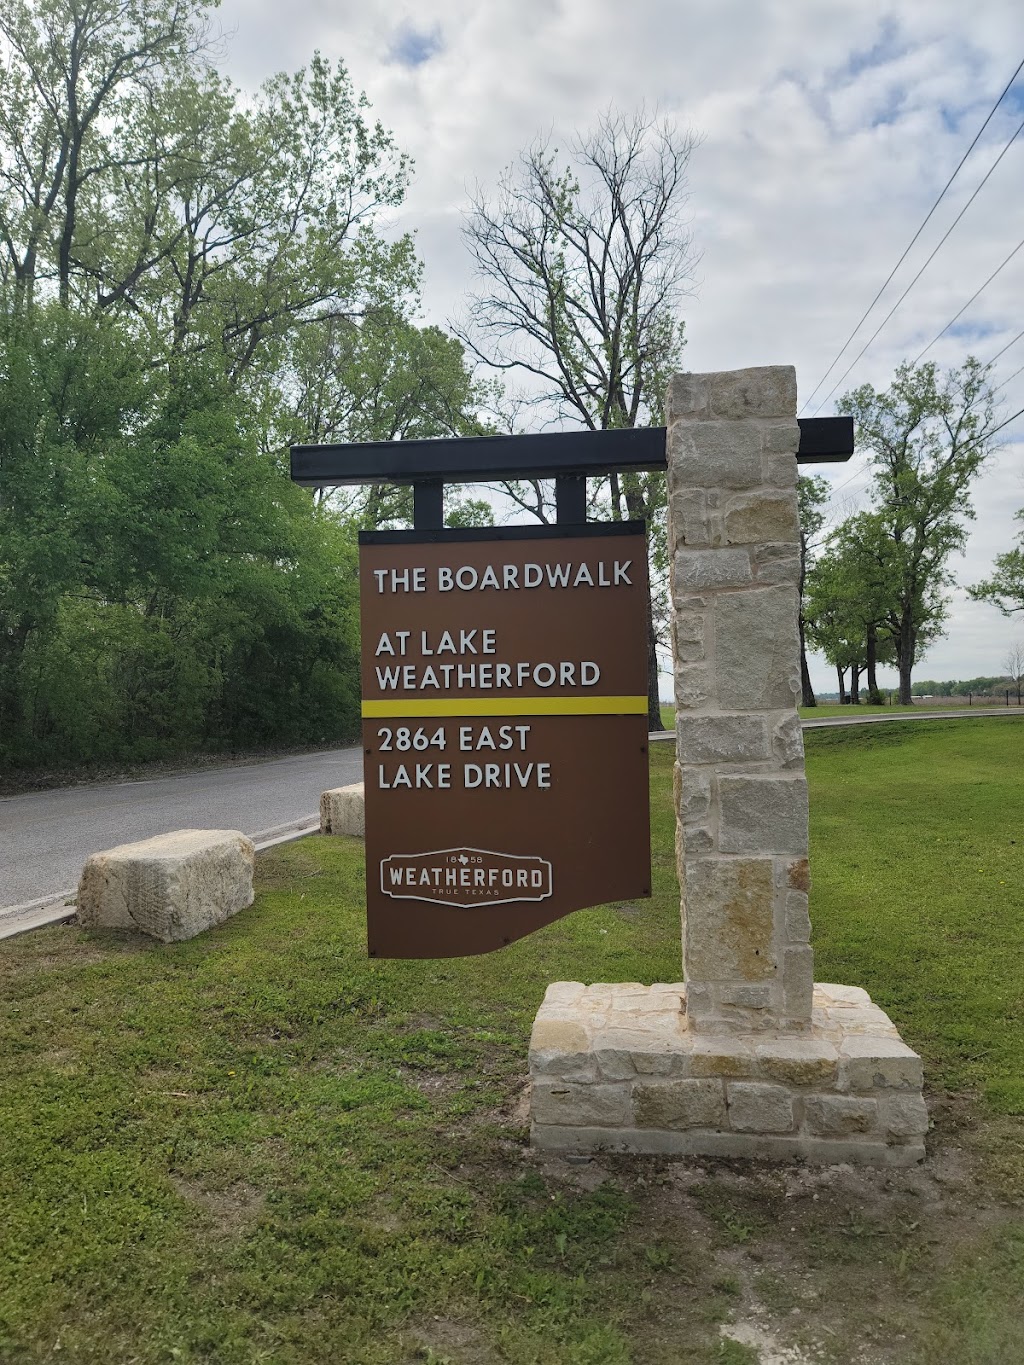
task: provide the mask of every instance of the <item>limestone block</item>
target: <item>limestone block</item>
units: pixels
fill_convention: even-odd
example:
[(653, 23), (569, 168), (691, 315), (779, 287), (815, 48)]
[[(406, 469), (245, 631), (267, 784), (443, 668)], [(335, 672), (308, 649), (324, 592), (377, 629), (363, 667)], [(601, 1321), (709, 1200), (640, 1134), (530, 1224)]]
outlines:
[(725, 542), (729, 545), (738, 545), (760, 543), (780, 543), (799, 544), (799, 523), (795, 489), (791, 492), (777, 490), (733, 495), (727, 505), (724, 517)]
[(553, 982), (547, 988), (544, 999), (544, 1006), (551, 1004), (572, 1004), (576, 1002), (586, 989), (582, 982)]
[(926, 1104), (920, 1094), (890, 1094), (882, 1100), (882, 1120), (889, 1138), (898, 1141), (921, 1140), (928, 1131), (928, 1114)]
[(756, 1057), (753, 1049), (748, 1042), (734, 1035), (718, 1034), (706, 1034), (695, 1037), (691, 1045), (690, 1070), (693, 1077), (745, 1078), (754, 1076), (756, 1068)]
[(723, 1086), (721, 1080), (705, 1079), (685, 1079), (675, 1081), (653, 1082), (636, 1082), (633, 1087), (633, 1101), (636, 1124), (641, 1127), (675, 1130), (693, 1128), (722, 1127), (725, 1122), (726, 1113)]
[(677, 807), (682, 818), (687, 821), (700, 821), (707, 815), (710, 807), (712, 790), (711, 777), (708, 772), (692, 768), (688, 770), (684, 779), (679, 763), (674, 767), (678, 778)]
[(804, 760), (804, 749), (801, 726), (799, 716), (792, 711), (777, 723), (772, 732), (772, 753), (777, 763), (784, 768), (802, 767)]
[(721, 987), (719, 994), (721, 1004), (752, 1010), (763, 1010), (772, 1007), (773, 991), (770, 985), (731, 984)]
[(681, 418), (688, 417), (704, 419), (710, 416), (708, 396), (709, 388), (704, 374), (676, 373), (670, 379), (666, 395), (666, 422), (670, 426)]
[(923, 1082), (923, 1071), (921, 1059), (911, 1048), (897, 1038), (885, 1036), (851, 1035), (843, 1039), (840, 1050), (839, 1089), (844, 1091), (865, 1092), (887, 1088), (920, 1092)]
[(864, 988), (828, 983), (815, 983), (815, 1003), (832, 1007), (837, 1006), (847, 1006), (853, 1008), (875, 1008), (869, 994)]
[(542, 1013), (535, 1021), (531, 1036), (530, 1045), (530, 1053), (556, 1049), (571, 1053), (586, 1051), (589, 1045), (589, 1034), (583, 1024), (575, 1020), (547, 1017)]
[(832, 1023), (841, 1029), (844, 1034), (855, 1035), (898, 1037), (898, 1033), (888, 1016), (877, 1006), (872, 1005), (870, 1008), (860, 1009), (845, 1007), (835, 1007), (826, 1011)]
[(766, 719), (761, 715), (679, 715), (676, 721), (678, 757), (682, 764), (705, 764), (719, 762), (753, 762), (769, 759), (770, 751)]
[(804, 1103), (805, 1121), (810, 1132), (818, 1136), (831, 1137), (841, 1137), (861, 1133), (870, 1133), (875, 1130), (878, 1118), (878, 1105), (874, 1099), (860, 1099), (835, 1095), (809, 1096)]
[[(798, 475), (796, 453), (774, 452), (767, 449), (763, 459), (764, 484), (787, 488), (795, 485)], [(799, 444), (799, 427), (795, 440), (797, 448)], [(782, 444), (782, 437), (774, 438)]]
[(705, 658), (705, 616), (698, 612), (686, 612), (678, 611), (674, 614), (672, 626), (674, 643), (674, 656), (678, 666), (683, 663), (698, 662)]
[(723, 548), (719, 549), (677, 549), (674, 559), (673, 574), (673, 586), (676, 593), (689, 594), (695, 591), (723, 588), (741, 587), (752, 582), (750, 554), (745, 548)]
[(595, 1125), (607, 1127), (628, 1127), (632, 1125), (632, 1116), (629, 1087), (621, 1084), (573, 1084), (551, 1079), (541, 1078), (534, 1080), (531, 1093), (531, 1115), (535, 1123), (576, 1126)]
[(93, 854), (85, 863), (78, 890), (78, 920), (84, 926), (136, 929), (167, 943), (188, 940), (253, 903), (254, 844), (239, 831), (186, 829)]
[(770, 859), (705, 859), (691, 861), (685, 869), (683, 905), (688, 977), (699, 981), (754, 982), (774, 977), (776, 964), (773, 947), (773, 905), (772, 864)]
[(740, 776), (724, 775), (719, 778), (721, 820), (719, 842), (721, 851), (731, 853), (750, 853), (766, 850), (776, 852), (805, 853), (808, 845), (808, 807), (806, 782), (802, 774), (764, 776)]
[(807, 857), (786, 862), (781, 871), (785, 874), (782, 883), (791, 889), (809, 892), (811, 886), (809, 862)]
[(588, 1151), (683, 1155), (696, 1154), (715, 1157), (773, 1161), (788, 1160), (829, 1164), (850, 1163), (890, 1168), (907, 1168), (922, 1160), (925, 1154), (924, 1144), (889, 1145), (859, 1137), (849, 1139), (817, 1138), (806, 1135), (788, 1135), (692, 1130), (671, 1131), (651, 1129), (610, 1130), (606, 1128), (535, 1125), (531, 1134), (531, 1143), (535, 1148), (555, 1152), (580, 1153)]
[(572, 1019), (548, 1017), (542, 1013), (535, 1022), (530, 1040), (529, 1061), (531, 1074), (537, 1076), (552, 1076), (579, 1082), (590, 1082), (597, 1078), (597, 1064), (590, 1051), (589, 1033), (581, 1023)]
[(759, 1072), (767, 1079), (799, 1086), (831, 1086), (837, 1076), (838, 1056), (836, 1048), (826, 1040), (778, 1037), (771, 1041), (759, 1044), (755, 1049)]
[(321, 794), (320, 807), (321, 833), (361, 838), (365, 836), (364, 784), (362, 782), (326, 791)]
[(751, 558), (752, 575), (754, 583), (759, 586), (784, 585), (792, 586), (799, 583), (800, 562), (798, 552), (788, 543), (759, 545), (753, 548)]
[(712, 671), (708, 665), (700, 663), (681, 664), (676, 667), (674, 676), (676, 704), (678, 708), (689, 709), (705, 706), (714, 693), (714, 683)]
[(785, 928), (788, 941), (795, 944), (807, 943), (810, 937), (809, 900), (807, 892), (789, 891), (785, 893)]
[(529, 1064), (531, 1075), (535, 1077), (557, 1078), (563, 1081), (590, 1085), (598, 1079), (599, 1070), (596, 1059), (591, 1052), (563, 1052), (557, 1049), (540, 1049), (536, 1050), (531, 1048), (529, 1055)]
[(762, 484), (761, 427), (756, 421), (739, 424), (719, 422), (706, 422), (694, 425), (681, 423), (668, 426), (666, 446), (670, 498), (676, 491), (689, 488), (751, 488)]
[(673, 535), (673, 548), (682, 546), (693, 547), (710, 547), (713, 543), (705, 492), (699, 489), (686, 488), (673, 494), (669, 507), (669, 522)]
[(793, 1103), (790, 1091), (781, 1086), (754, 1082), (736, 1081), (727, 1083), (728, 1115), (732, 1128), (741, 1132), (772, 1133), (783, 1133), (792, 1132), (794, 1125)]
[(705, 854), (711, 852), (715, 849), (715, 840), (710, 827), (688, 824), (683, 827), (682, 847), (686, 854)]
[(713, 417), (735, 421), (751, 417), (762, 418), (792, 418), (795, 422), (797, 399), (796, 373), (794, 366), (764, 366), (721, 372), (711, 372), (703, 376), (707, 387), (707, 405)]
[(813, 950), (807, 945), (787, 947), (783, 953), (782, 981), (783, 985), (783, 1006), (785, 1015), (792, 1020), (807, 1021), (811, 1019), (813, 1004)]
[(719, 705), (726, 710), (793, 710), (800, 688), (796, 607), (797, 601), (795, 588), (782, 586), (721, 594), (715, 604), (714, 614), (716, 683)]
[(637, 1075), (681, 1078), (689, 1075), (689, 1056), (685, 1048), (634, 1030), (605, 1029), (594, 1038), (594, 1057), (602, 1078), (609, 1081), (630, 1079)]
[[(800, 439), (800, 431), (799, 424), (791, 421), (767, 424), (762, 428), (763, 448), (767, 455), (790, 455), (794, 457), (794, 462), (799, 449)], [(792, 466), (792, 482), (795, 484), (797, 474), (795, 462)]]

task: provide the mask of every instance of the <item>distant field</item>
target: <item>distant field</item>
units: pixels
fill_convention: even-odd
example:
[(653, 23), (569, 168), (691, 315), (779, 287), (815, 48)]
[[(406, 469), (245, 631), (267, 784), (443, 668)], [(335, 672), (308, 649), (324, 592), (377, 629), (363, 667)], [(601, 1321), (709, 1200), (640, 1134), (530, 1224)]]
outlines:
[[(931, 710), (955, 710), (970, 707), (967, 698), (936, 698), (925, 702), (916, 702), (909, 707), (897, 705), (871, 706), (863, 703), (858, 706), (842, 706), (837, 703), (825, 702), (811, 708), (798, 707), (801, 716), (808, 719), (842, 717), (853, 718), (859, 716), (910, 712), (919, 713)], [(1005, 698), (976, 698), (973, 704), (982, 710), (1005, 706)], [(661, 706), (662, 722), (665, 729), (671, 729), (674, 724), (675, 708), (669, 704)], [(1016, 709), (1016, 700), (1012, 695), (1010, 709)]]

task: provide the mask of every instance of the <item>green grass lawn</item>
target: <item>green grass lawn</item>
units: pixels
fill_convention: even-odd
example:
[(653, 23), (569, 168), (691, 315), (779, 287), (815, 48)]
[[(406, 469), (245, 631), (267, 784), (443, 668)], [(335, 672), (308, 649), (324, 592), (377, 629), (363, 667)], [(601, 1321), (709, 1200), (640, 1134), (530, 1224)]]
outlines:
[(369, 962), (363, 948), (361, 844), (341, 839), (309, 839), (261, 855), (257, 904), (214, 932), (179, 946), (64, 926), (0, 944), (0, 1360), (5, 1365), (196, 1362), (353, 1365), (628, 1365), (751, 1365), (775, 1346), (804, 1352), (792, 1361), (1005, 1364), (1024, 1359), (1024, 969), (1020, 945), (1024, 916), (1024, 727), (986, 720), (814, 732), (807, 736), (817, 978), (866, 985), (924, 1056), (935, 1128), (924, 1170), (894, 1173), (609, 1157), (578, 1166), (530, 1153), (523, 1106), (526, 1037), (550, 979), (670, 981), (679, 977), (678, 899), (672, 859), (671, 746), (653, 746), (654, 898), (581, 912), (493, 956), (446, 962)]

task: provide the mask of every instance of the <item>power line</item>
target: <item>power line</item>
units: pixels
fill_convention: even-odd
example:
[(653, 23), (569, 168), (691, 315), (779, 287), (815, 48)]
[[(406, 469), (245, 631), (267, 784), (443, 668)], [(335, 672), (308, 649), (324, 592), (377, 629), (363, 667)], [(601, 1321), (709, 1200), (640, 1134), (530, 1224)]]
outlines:
[(1023, 329), (1007, 343), (995, 354), (987, 364), (990, 366), (995, 363), (998, 359), (1018, 341), (1024, 336), (1024, 329)]
[(992, 394), (1000, 392), (1004, 388), (1016, 377), (1024, 371), (1024, 366), (1021, 366), (1015, 371), (994, 390)]
[(923, 349), (911, 363), (914, 367), (931, 348), (954, 324), (992, 281), (1024, 246), (1024, 237), (1009, 254), (967, 301), (946, 325)]
[(971, 441), (966, 442), (960, 450), (965, 450), (969, 448), (980, 440), (987, 440), (1024, 414), (1024, 408), (1022, 408), (989, 431), (982, 433)]
[[(961, 450), (965, 450), (969, 448), (979, 440), (983, 439), (987, 440), (1024, 414), (1024, 407), (992, 429), (965, 443)], [(849, 484), (862, 476), (867, 472), (865, 468), (861, 468), (840, 484), (831, 490), (833, 496)], [(993, 390), (993, 394), (1006, 386), (1017, 375), (1024, 371), (1024, 365), (1009, 376), (998, 389)]]
[(968, 200), (922, 266), (885, 317), (840, 378), (815, 410), (816, 416), (851, 372), (898, 309), (914, 286), (923, 274), (960, 221), (1018, 136), (1024, 129), (1024, 120), (1022, 120)]
[(1024, 66), (1023, 58), (990, 111), (944, 187), (881, 287), (824, 374), (803, 404), (801, 412), (808, 406), (814, 395), (831, 373), (908, 255), (954, 181)]

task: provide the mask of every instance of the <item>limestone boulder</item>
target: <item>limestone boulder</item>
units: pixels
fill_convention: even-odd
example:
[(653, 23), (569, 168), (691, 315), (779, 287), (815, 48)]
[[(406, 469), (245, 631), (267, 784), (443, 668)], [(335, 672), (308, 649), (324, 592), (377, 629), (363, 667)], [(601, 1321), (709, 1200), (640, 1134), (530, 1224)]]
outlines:
[(320, 809), (321, 833), (360, 838), (365, 838), (365, 815), (364, 784), (362, 782), (326, 791), (321, 794)]
[(220, 923), (252, 903), (255, 850), (252, 841), (239, 831), (186, 829), (93, 854), (85, 863), (78, 890), (78, 920), (83, 926), (135, 929), (167, 943), (186, 940)]

